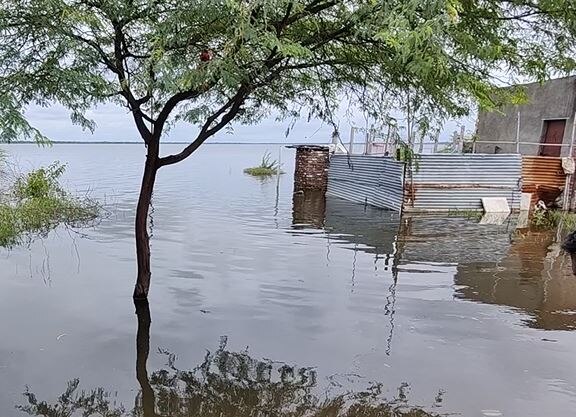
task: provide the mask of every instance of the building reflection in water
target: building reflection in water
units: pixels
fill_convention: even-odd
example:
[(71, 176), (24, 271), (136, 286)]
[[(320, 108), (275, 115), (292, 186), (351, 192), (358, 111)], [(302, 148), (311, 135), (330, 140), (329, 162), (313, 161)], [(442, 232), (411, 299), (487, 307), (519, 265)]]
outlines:
[(459, 264), (455, 280), (457, 287), (456, 294), (458, 298), (492, 304), (511, 306), (529, 314), (524, 321), (528, 326), (547, 330), (576, 330), (576, 278), (572, 275), (570, 260), (567, 255), (562, 254), (553, 234), (541, 232), (528, 232), (516, 236), (502, 260), (496, 264), (484, 263)]
[[(502, 224), (480, 224), (478, 218), (442, 215), (405, 215), (401, 218), (397, 213), (348, 202), (337, 198), (294, 196), (293, 224), (296, 229), (323, 228), (329, 244), (346, 243), (350, 249), (375, 255), (375, 263), (383, 258), (386, 266), (391, 268), (393, 273), (385, 310), (393, 319), (396, 297), (396, 285), (401, 278), (402, 266), (417, 263), (435, 263), (456, 265), (455, 286), (455, 297), (463, 300), (508, 306), (520, 310), (529, 317), (523, 321), (528, 326), (548, 330), (576, 330), (576, 278), (572, 275), (570, 260), (560, 249), (557, 236), (547, 232), (529, 232), (516, 229), (516, 220), (512, 217)], [(351, 266), (353, 279), (358, 279), (354, 262)]]

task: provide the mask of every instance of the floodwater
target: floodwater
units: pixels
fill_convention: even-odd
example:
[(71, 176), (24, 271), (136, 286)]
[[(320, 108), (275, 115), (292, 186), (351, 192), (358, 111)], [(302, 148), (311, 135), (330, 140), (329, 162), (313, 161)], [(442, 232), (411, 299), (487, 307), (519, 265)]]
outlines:
[[(135, 270), (132, 223), (144, 152), (138, 145), (56, 145), (49, 149), (26, 145), (6, 146), (14, 162), (23, 170), (58, 160), (68, 163), (65, 186), (78, 193), (87, 193), (103, 202), (110, 214), (93, 228), (80, 230), (59, 229), (25, 247), (0, 250), (0, 417), (35, 415), (54, 416), (247, 416), (361, 415), (366, 416), (574, 416), (576, 403), (576, 278), (572, 277), (568, 258), (560, 252), (552, 234), (516, 232), (513, 220), (500, 225), (479, 225), (477, 220), (452, 217), (406, 217), (337, 200), (292, 194), (293, 152), (283, 148), (284, 176), (264, 182), (244, 175), (242, 169), (256, 164), (267, 149), (276, 156), (279, 147), (208, 145), (182, 164), (161, 170), (153, 200), (152, 277), (150, 308), (139, 306), (137, 316), (131, 299)], [(177, 145), (168, 145), (167, 152), (176, 151)]]

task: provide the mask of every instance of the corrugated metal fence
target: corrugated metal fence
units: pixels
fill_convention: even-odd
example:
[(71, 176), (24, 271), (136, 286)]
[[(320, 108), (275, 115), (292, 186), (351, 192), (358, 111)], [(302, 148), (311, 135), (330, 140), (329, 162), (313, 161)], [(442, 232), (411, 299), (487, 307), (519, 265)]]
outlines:
[(519, 209), (521, 196), (521, 184), (522, 162), (521, 156), (516, 154), (434, 154), (420, 156), (417, 161), (417, 166), (413, 175), (406, 180), (405, 210), (425, 211), (471, 210), (482, 209), (481, 197), (505, 197), (511, 209)]
[(522, 156), (522, 191), (528, 193), (532, 193), (532, 206), (539, 200), (543, 200), (546, 205), (553, 203), (560, 194), (565, 186), (566, 177), (562, 165), (562, 158), (558, 157), (532, 156)]
[(376, 207), (393, 209), (398, 211), (402, 209), (404, 191), (404, 164), (396, 161), (391, 158), (363, 155), (350, 156), (346, 155), (333, 155), (330, 161), (327, 194), (354, 202), (372, 205)]
[(435, 154), (419, 156), (413, 174), (405, 174), (404, 164), (391, 158), (365, 155), (335, 155), (331, 157), (328, 178), (328, 195), (339, 197), (346, 200), (394, 210), (423, 211), (478, 210), (482, 209), (481, 198), (486, 197), (505, 197), (513, 210), (519, 209), (521, 196), (522, 159), (520, 155), (510, 154), (484, 155), (480, 154)]

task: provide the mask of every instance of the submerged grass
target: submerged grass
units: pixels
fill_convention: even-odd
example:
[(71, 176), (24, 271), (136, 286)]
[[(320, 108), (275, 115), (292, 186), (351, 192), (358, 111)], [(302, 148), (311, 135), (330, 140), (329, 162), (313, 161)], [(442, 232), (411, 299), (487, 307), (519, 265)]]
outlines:
[(251, 167), (253, 168), (248, 168), (244, 169), (244, 173), (254, 176), (270, 176), (277, 175), (278, 171), (277, 169), (273, 169), (264, 167)]
[(482, 217), (484, 213), (482, 211), (478, 210), (466, 210), (452, 209), (454, 210), (449, 210), (447, 214), (449, 218), (450, 217), (459, 217), (468, 219), (473, 220), (480, 220)]
[(11, 186), (0, 195), (0, 246), (11, 247), (20, 243), (26, 238), (46, 234), (51, 230), (60, 225), (75, 227), (90, 225), (99, 216), (101, 209), (99, 205), (91, 199), (74, 197), (65, 192), (58, 181), (65, 169), (63, 165), (56, 163), (48, 167), (39, 169), (18, 177), (12, 186)]
[(263, 177), (271, 176), (285, 173), (281, 169), (278, 161), (272, 159), (270, 153), (266, 152), (262, 158), (259, 166), (244, 169), (244, 173), (254, 176)]
[(535, 210), (532, 216), (531, 221), (532, 225), (538, 229), (547, 230), (555, 229), (561, 233), (571, 232), (576, 230), (576, 213), (553, 210)]

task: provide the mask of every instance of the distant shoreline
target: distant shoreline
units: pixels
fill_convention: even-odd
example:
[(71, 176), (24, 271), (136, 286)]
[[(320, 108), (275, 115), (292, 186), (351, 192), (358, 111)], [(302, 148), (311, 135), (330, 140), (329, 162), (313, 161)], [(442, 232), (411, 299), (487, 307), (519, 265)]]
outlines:
[[(318, 143), (298, 142), (206, 142), (205, 145), (277, 145), (281, 146), (298, 145), (318, 145)], [(60, 144), (89, 145), (89, 144), (96, 145), (143, 145), (143, 142), (139, 142), (131, 141), (133, 142), (110, 141), (51, 141), (49, 144), (55, 145)], [(37, 142), (23, 141), (11, 141), (13, 142), (0, 143), (0, 145), (26, 144), (33, 145), (37, 145)], [(168, 142), (162, 142), (162, 144), (181, 145), (187, 145), (189, 142), (174, 142), (170, 141)]]

